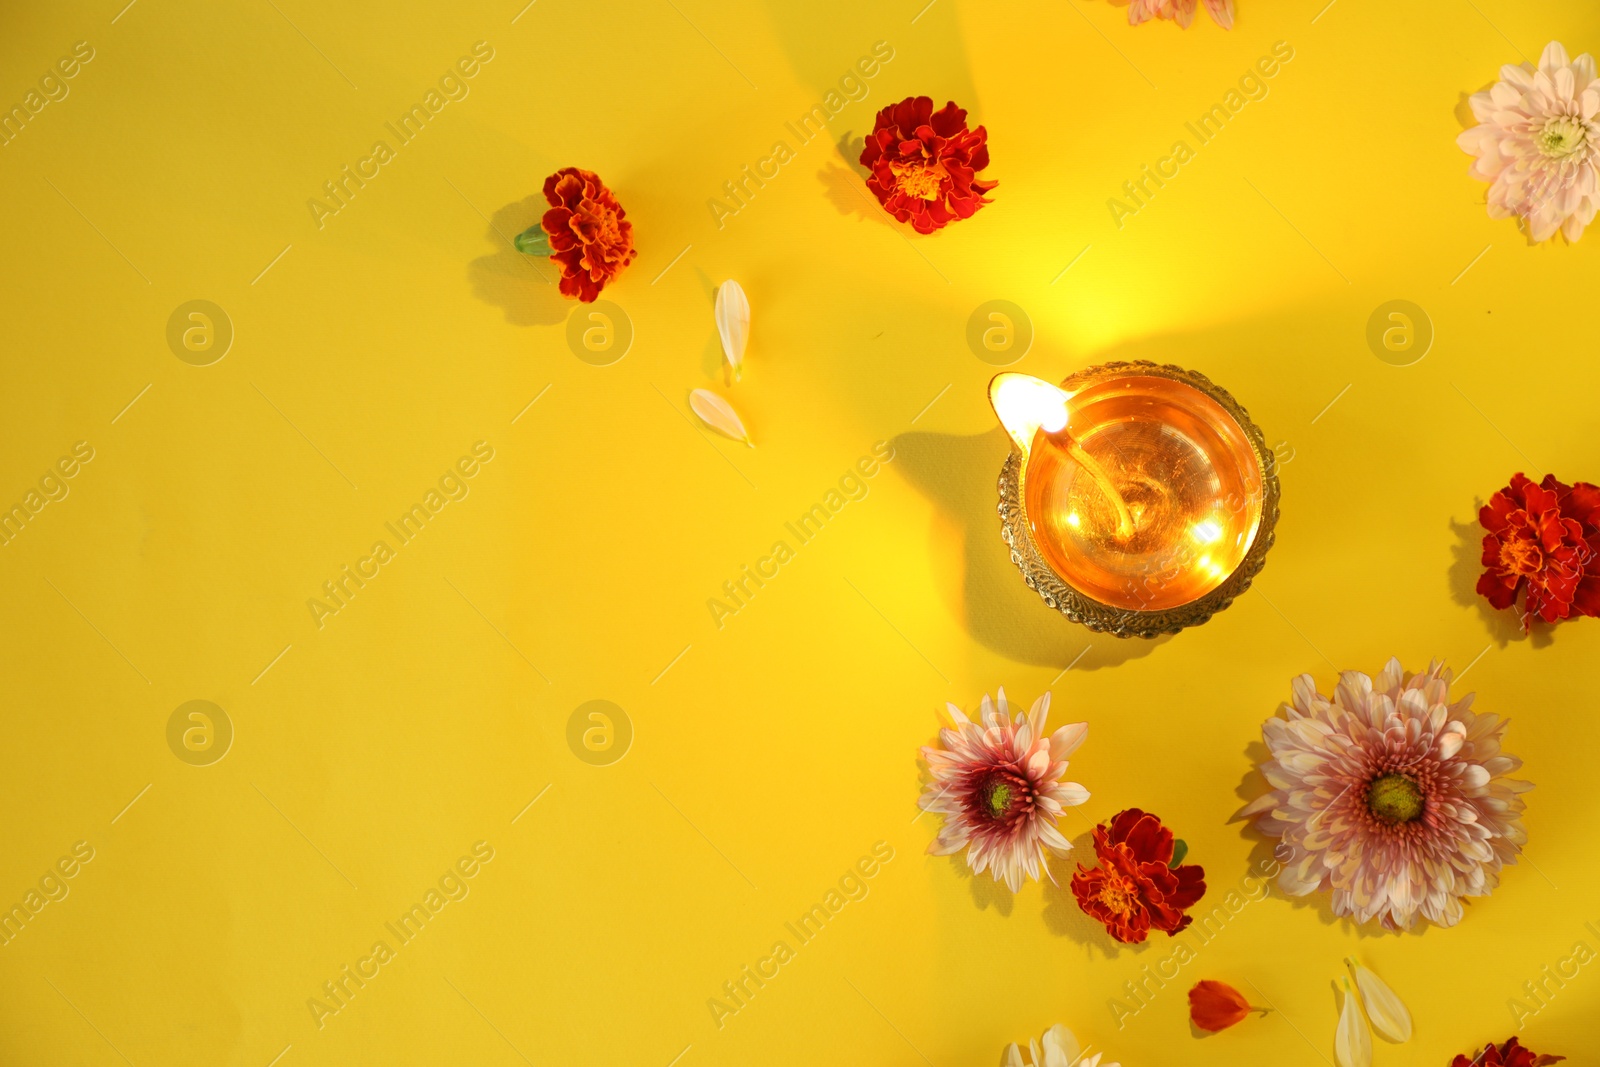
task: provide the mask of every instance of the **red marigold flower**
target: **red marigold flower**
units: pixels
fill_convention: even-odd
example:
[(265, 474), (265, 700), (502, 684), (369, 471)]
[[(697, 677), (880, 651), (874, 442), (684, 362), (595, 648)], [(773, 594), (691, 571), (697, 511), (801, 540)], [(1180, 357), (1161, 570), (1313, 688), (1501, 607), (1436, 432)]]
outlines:
[(1174, 866), (1175, 838), (1157, 817), (1137, 809), (1129, 809), (1116, 814), (1108, 824), (1094, 828), (1094, 848), (1102, 867), (1090, 870), (1080, 864), (1070, 883), (1081, 910), (1103, 923), (1114, 939), (1126, 943), (1142, 943), (1152, 928), (1172, 936), (1188, 927), (1193, 918), (1183, 913), (1200, 900), (1205, 891), (1204, 870), (1198, 865)]
[(1561, 1061), (1566, 1057), (1547, 1054), (1537, 1055), (1530, 1050), (1520, 1045), (1518, 1038), (1512, 1037), (1499, 1046), (1488, 1044), (1477, 1056), (1457, 1055), (1452, 1062), (1451, 1067), (1541, 1067)]
[(630, 222), (617, 199), (594, 172), (568, 166), (547, 177), (542, 190), (551, 207), (541, 218), (541, 227), (548, 236), (552, 260), (561, 267), (560, 293), (593, 303), (602, 291), (636, 256)]
[(1191, 1019), (1196, 1026), (1209, 1032), (1217, 1032), (1228, 1028), (1242, 1021), (1252, 1012), (1259, 1011), (1265, 1013), (1267, 1009), (1253, 1008), (1238, 990), (1224, 983), (1212, 980), (1201, 980), (1188, 993)]
[(1520, 472), (1480, 510), (1480, 522), (1486, 530), (1481, 561), (1486, 569), (1475, 588), (1498, 610), (1512, 606), (1519, 592), (1524, 592), (1523, 629), (1529, 629), (1535, 615), (1550, 623), (1577, 615), (1600, 616), (1600, 487), (1582, 482), (1569, 486), (1548, 475), (1537, 486)]
[(989, 200), (982, 195), (999, 183), (978, 179), (975, 174), (988, 166), (987, 132), (983, 126), (968, 130), (965, 111), (952, 101), (935, 114), (930, 96), (911, 97), (880, 110), (859, 161), (873, 172), (867, 183), (887, 212), (903, 223), (909, 221), (919, 233), (930, 234), (956, 219), (967, 219)]

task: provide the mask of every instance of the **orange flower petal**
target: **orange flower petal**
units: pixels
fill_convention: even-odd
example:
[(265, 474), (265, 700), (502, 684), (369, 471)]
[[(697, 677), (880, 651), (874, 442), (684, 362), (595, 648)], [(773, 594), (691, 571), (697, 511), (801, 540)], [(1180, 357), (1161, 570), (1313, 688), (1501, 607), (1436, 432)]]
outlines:
[(1237, 1024), (1247, 1017), (1253, 1009), (1241, 993), (1227, 984), (1212, 980), (1202, 980), (1189, 991), (1189, 998), (1191, 1019), (1198, 1028), (1210, 1032), (1218, 1032)]

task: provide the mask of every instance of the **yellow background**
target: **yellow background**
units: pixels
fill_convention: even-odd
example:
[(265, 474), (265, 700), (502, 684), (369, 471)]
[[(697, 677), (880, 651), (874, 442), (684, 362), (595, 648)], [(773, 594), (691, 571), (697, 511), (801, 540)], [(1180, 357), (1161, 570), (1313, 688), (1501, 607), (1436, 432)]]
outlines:
[[(0, 955), (0, 1062), (19, 1064), (609, 1063), (981, 1065), (1058, 1020), (1122, 1064), (1320, 1063), (1331, 1055), (1342, 956), (1360, 953), (1413, 1007), (1414, 1042), (1377, 1048), (1377, 1063), (1429, 1067), (1513, 1031), (1508, 1002), (1598, 925), (1593, 673), (1600, 623), (1580, 620), (1529, 640), (1474, 599), (1477, 504), (1517, 470), (1600, 481), (1592, 316), (1600, 238), (1530, 247), (1512, 223), (1491, 221), (1458, 147), (1464, 98), (1555, 37), (1576, 53), (1600, 48), (1600, 13), (1579, 0), (1241, 0), (1237, 29), (1126, 24), (1126, 10), (1101, 2), (575, 0), (321, 5), (299, 0), (11, 4), (0, 18), (0, 101), (10, 106), (81, 39), (96, 56), (0, 155), (5, 217), (0, 497), (8, 507), (80, 439), (96, 456), (1, 554), (5, 672), (0, 902), (10, 907), (79, 839), (97, 855)], [(1114, 947), (1048, 882), (1011, 895), (924, 851), (935, 820), (916, 816), (918, 755), (947, 699), (969, 709), (1000, 685), (1024, 703), (1052, 687), (1056, 720), (1092, 724), (1069, 774), (1093, 793), (1068, 834), (1136, 804), (1174, 824), (1220, 897), (1267, 849), (1229, 816), (1254, 791), (1260, 729), (1299, 672), (1376, 671), (1388, 656), (1467, 667), (1481, 707), (1512, 717), (1507, 748), (1527, 761), (1529, 850), (1457, 929), (1385, 936), (1333, 922), (1316, 900), (1255, 902), (1120, 1031), (1106, 1002), (1172, 946)], [(1151, 358), (1201, 370), (1232, 390), (1286, 455), (1280, 538), (1257, 588), (1206, 626), (1156, 644), (1089, 636), (1038, 603), (1003, 556), (993, 486), (1007, 447), (984, 401), (990, 368), (966, 348), (967, 316), (991, 298), (1025, 307), (1038, 336), (1017, 369), (1053, 378), (1104, 359)], [(845, 155), (880, 106), (920, 92), (962, 103), (990, 132), (994, 204), (932, 238), (917, 238), (866, 203)], [(624, 360), (597, 368), (567, 349), (564, 303), (504, 241), (537, 217), (542, 178), (564, 164), (598, 170), (635, 221), (639, 258), (608, 292), (637, 332)], [(320, 630), (306, 605), (479, 439), (496, 450), (470, 487)], [(456, 901), (319, 1030), (307, 1005), (479, 839), (496, 852)], [(1120, 230), (1105, 205), (1280, 40), (1296, 55), (1210, 145)], [(896, 858), (740, 1012), (717, 1027), (706, 1004), (881, 839)], [(881, 439), (897, 457), (720, 630), (705, 605)], [(321, 230), (306, 204), (481, 39), (495, 58)], [(1600, 974), (1591, 963), (1525, 1025), (1528, 1044), (1585, 1064), (1600, 1037)], [(1183, 990), (1203, 976), (1258, 990), (1281, 1010), (1204, 1041), (1190, 1035)], [(1364, 342), (1368, 314), (1396, 297), (1422, 305), (1438, 335), (1420, 364), (1388, 366)], [(193, 298), (224, 307), (237, 335), (220, 363), (191, 367), (167, 349), (167, 316)], [(225, 708), (237, 735), (220, 763), (189, 767), (166, 747), (168, 716), (194, 698)], [(625, 708), (636, 736), (620, 763), (591, 767), (567, 747), (567, 717), (593, 698)], [(723, 278), (739, 279), (755, 310), (745, 381), (722, 387), (710, 301)], [(808, 146), (785, 131), (881, 40), (895, 56)], [(706, 202), (782, 138), (797, 157), (719, 229)], [(751, 426), (755, 451), (695, 428), (685, 398), (697, 385), (722, 389)]]

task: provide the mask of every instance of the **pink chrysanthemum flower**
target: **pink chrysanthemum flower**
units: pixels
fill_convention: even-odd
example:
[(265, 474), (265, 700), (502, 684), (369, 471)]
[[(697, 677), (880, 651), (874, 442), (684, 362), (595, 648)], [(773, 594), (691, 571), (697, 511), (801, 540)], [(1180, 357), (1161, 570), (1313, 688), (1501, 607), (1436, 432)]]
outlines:
[[(1137, 25), (1153, 18), (1175, 20), (1182, 28), (1188, 28), (1192, 22), (1196, 11), (1196, 0), (1131, 0), (1129, 7), (1129, 24)], [(1215, 22), (1224, 29), (1232, 29), (1234, 19), (1233, 0), (1203, 0), (1204, 5)]]
[(940, 746), (921, 749), (933, 776), (918, 803), (923, 810), (945, 815), (944, 827), (927, 851), (936, 855), (952, 854), (966, 847), (968, 864), (977, 874), (991, 868), (995, 881), (1004, 881), (1013, 892), (1019, 891), (1024, 873), (1036, 880), (1049, 871), (1046, 850), (1064, 856), (1072, 847), (1055, 825), (1065, 807), (1083, 804), (1090, 795), (1080, 784), (1060, 780), (1068, 767), (1067, 758), (1087, 737), (1087, 723), (1067, 724), (1048, 736), (1044, 732), (1051, 694), (1041, 695), (1026, 715), (1018, 712), (1013, 720), (1003, 687), (995, 704), (985, 694), (978, 723), (971, 720), (954, 704), (947, 705), (952, 725), (940, 731)]
[(1426, 672), (1405, 678), (1399, 660), (1391, 659), (1376, 680), (1357, 671), (1344, 672), (1331, 700), (1318, 693), (1310, 674), (1293, 682), (1293, 703), (1263, 725), (1264, 738), (1273, 758), (1260, 768), (1274, 790), (1243, 808), (1237, 817), (1259, 816), (1258, 829), (1285, 842), (1293, 850), (1279, 878), (1280, 887), (1295, 897), (1331, 889), (1333, 913), (1395, 929), (1411, 928), (1421, 918), (1446, 927), (1461, 921), (1463, 898), (1485, 896), (1497, 886), (1502, 865), (1513, 862), (1527, 838), (1520, 819), (1529, 782), (1507, 778), (1522, 762), (1500, 751), (1505, 724), (1497, 715), (1470, 712), (1471, 696), (1449, 703), (1450, 671), (1436, 660)]
[(1480, 124), (1459, 134), (1457, 145), (1477, 157), (1469, 173), (1492, 183), (1488, 195), (1488, 213), (1492, 218), (1522, 217), (1534, 242), (1546, 240), (1559, 229), (1571, 241), (1577, 240), (1600, 208), (1600, 87), (1594, 58), (1585, 53), (1572, 62), (1560, 42), (1549, 43), (1536, 69), (1524, 64), (1503, 66), (1500, 80), (1487, 91), (1471, 95), (1470, 106)]

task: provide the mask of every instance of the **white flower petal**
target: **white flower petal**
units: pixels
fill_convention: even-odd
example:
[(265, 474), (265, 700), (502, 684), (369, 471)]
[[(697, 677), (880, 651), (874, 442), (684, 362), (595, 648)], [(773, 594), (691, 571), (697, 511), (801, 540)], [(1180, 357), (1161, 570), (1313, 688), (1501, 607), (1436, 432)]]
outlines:
[(734, 381), (740, 380), (749, 335), (750, 319), (750, 306), (746, 295), (739, 283), (730, 279), (718, 287), (715, 302), (715, 319), (724, 354), (732, 370)]
[(1087, 723), (1074, 723), (1060, 727), (1050, 736), (1050, 755), (1052, 760), (1057, 761), (1065, 760), (1069, 756), (1086, 740), (1089, 728)]
[(1044, 1033), (1042, 1042), (1044, 1057), (1044, 1067), (1071, 1067), (1072, 1062), (1079, 1056), (1080, 1047), (1075, 1035), (1062, 1024), (1056, 1024)]
[(1363, 1005), (1374, 1029), (1382, 1036), (1393, 1042), (1402, 1043), (1410, 1039), (1413, 1031), (1412, 1018), (1407, 1008), (1387, 984), (1372, 971), (1352, 958), (1347, 961), (1354, 974)]
[(1034, 737), (1043, 737), (1045, 724), (1047, 720), (1051, 694), (1047, 691), (1038, 698), (1030, 708), (1028, 714), (1028, 720)]
[(1335, 1041), (1336, 1059), (1340, 1067), (1371, 1067), (1372, 1057), (1371, 1037), (1356, 1001), (1356, 996), (1347, 983)]
[(1086, 802), (1090, 797), (1090, 793), (1082, 786), (1074, 782), (1068, 782), (1059, 784), (1054, 792), (1054, 799), (1064, 807), (1079, 806)]
[(1072, 847), (1070, 841), (1053, 825), (1045, 824), (1040, 827), (1040, 835), (1041, 843), (1054, 850), (1061, 852), (1070, 851)]
[(706, 389), (696, 389), (690, 392), (690, 407), (697, 416), (710, 427), (735, 440), (739, 440), (753, 448), (754, 444), (738, 415), (727, 401)]

